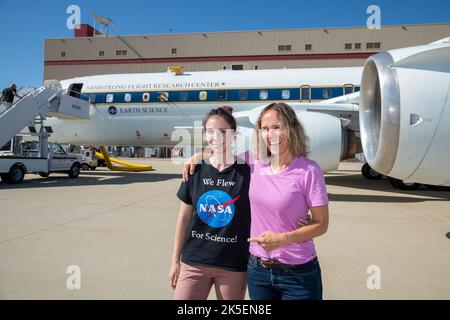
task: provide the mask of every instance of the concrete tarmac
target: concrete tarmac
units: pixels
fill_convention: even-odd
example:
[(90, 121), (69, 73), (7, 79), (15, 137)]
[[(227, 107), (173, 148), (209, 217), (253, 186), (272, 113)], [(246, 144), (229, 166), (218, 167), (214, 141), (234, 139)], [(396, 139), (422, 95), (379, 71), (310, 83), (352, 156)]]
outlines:
[[(83, 171), (78, 179), (70, 179), (64, 174), (52, 174), (48, 179), (29, 174), (21, 185), (12, 186), (0, 183), (0, 299), (172, 299), (172, 291), (167, 277), (179, 204), (176, 194), (180, 181), (181, 166), (164, 159), (140, 159), (139, 163), (150, 162), (157, 171), (140, 173), (114, 172), (99, 167), (96, 171)], [(338, 171), (325, 174), (330, 202), (330, 223), (328, 233), (315, 240), (322, 271), (325, 299), (450, 299), (450, 192), (429, 191), (423, 188), (415, 191), (402, 191), (394, 189), (387, 180), (369, 181), (360, 176), (360, 163), (341, 163)], [(73, 278), (79, 270), (81, 289), (70, 289)], [(215, 299), (213, 289), (210, 298)]]

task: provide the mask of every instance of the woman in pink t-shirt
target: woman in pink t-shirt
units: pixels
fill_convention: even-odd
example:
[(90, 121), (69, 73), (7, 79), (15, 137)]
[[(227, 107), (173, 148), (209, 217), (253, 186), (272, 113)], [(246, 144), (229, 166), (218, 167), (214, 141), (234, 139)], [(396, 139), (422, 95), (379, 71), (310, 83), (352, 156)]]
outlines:
[[(285, 103), (273, 103), (263, 109), (256, 123), (253, 156), (254, 160), (245, 157), (251, 168), (251, 176), (249, 190), (251, 212), (250, 247), (250, 256), (247, 267), (247, 278), (250, 298), (256, 300), (307, 299), (322, 300), (322, 286), (321, 271), (312, 239), (326, 233), (328, 226), (328, 199), (323, 174), (318, 164), (307, 158), (308, 150), (308, 140), (300, 123), (293, 109)], [(196, 161), (193, 156), (191, 163), (185, 167), (183, 175), (186, 180), (189, 169), (193, 172)], [(312, 212), (309, 224), (298, 224), (308, 219), (308, 212)]]
[[(308, 150), (308, 140), (300, 123), (291, 107), (284, 103), (273, 103), (263, 109), (256, 123), (255, 160), (253, 164), (249, 191), (251, 210), (251, 221), (250, 256), (247, 271), (249, 294), (251, 299), (322, 299), (322, 288), (321, 271), (312, 239), (326, 233), (328, 226), (328, 199), (323, 174), (317, 163), (307, 158)], [(313, 219), (308, 225), (299, 227), (298, 222), (307, 218), (309, 210)]]

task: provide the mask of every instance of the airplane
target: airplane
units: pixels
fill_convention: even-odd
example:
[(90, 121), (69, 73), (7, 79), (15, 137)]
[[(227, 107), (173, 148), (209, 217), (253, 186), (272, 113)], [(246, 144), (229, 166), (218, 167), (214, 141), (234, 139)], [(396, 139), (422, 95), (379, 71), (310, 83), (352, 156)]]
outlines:
[(289, 69), (270, 69), (264, 70), (183, 72), (182, 67), (174, 67), (163, 73), (102, 75), (82, 77), (60, 81), (61, 87), (75, 96), (90, 102), (90, 118), (80, 120), (48, 118), (45, 125), (52, 127), (52, 140), (81, 145), (180, 145), (178, 140), (173, 141), (173, 130), (196, 130), (195, 121), (201, 121), (209, 109), (225, 105), (233, 107), (242, 132), (248, 136), (261, 109), (272, 102), (284, 101), (294, 108), (310, 139), (311, 147), (311, 157), (321, 165), (323, 172), (336, 169), (340, 160), (350, 159), (357, 153), (363, 151), (367, 161), (362, 170), (364, 177), (377, 179), (384, 175), (392, 178), (391, 182), (395, 187), (415, 189), (420, 183), (431, 185), (450, 186), (450, 37), (425, 45), (387, 51), (372, 55), (362, 67)]

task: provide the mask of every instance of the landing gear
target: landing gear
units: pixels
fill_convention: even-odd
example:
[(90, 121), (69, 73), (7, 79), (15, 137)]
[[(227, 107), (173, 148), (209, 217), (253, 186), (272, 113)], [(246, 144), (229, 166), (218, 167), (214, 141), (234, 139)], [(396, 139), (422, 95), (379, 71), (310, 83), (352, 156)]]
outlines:
[(419, 188), (421, 184), (420, 183), (410, 182), (403, 181), (395, 178), (389, 177), (388, 178), (388, 179), (392, 186), (397, 189), (404, 190), (415, 190)]
[(384, 176), (371, 168), (368, 164), (369, 163), (366, 163), (362, 166), (361, 171), (362, 175), (367, 179), (370, 180), (378, 180), (382, 178)]

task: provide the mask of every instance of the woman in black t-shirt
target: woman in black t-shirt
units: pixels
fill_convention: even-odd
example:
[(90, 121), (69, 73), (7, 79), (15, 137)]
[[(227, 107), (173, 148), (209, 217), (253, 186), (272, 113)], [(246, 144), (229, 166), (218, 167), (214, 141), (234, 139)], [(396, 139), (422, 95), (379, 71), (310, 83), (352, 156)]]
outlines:
[(199, 300), (207, 298), (214, 283), (217, 299), (229, 299), (236, 300), (244, 298), (246, 287), (246, 269), (249, 253), (247, 240), (250, 228), (250, 207), (248, 193), (250, 178), (250, 167), (246, 164), (238, 164), (231, 150), (231, 145), (235, 138), (236, 122), (228, 108), (222, 108), (211, 110), (204, 121), (204, 128), (207, 141), (213, 152), (212, 156), (197, 166), (194, 175), (189, 177), (188, 181), (181, 184), (177, 196), (181, 200), (179, 215), (176, 227), (174, 247), (169, 275), (170, 282), (174, 290), (174, 299), (185, 299)]

